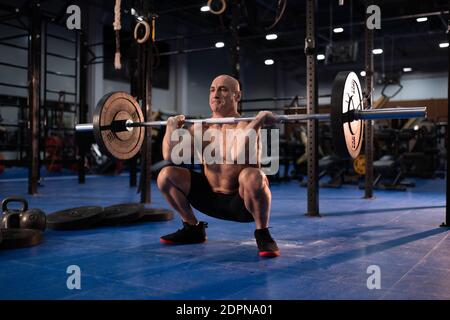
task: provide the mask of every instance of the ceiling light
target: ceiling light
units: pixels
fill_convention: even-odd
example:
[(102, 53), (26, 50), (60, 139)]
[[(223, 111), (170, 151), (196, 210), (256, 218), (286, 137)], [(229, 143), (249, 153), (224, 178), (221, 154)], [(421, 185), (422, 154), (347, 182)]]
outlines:
[(206, 5), (204, 6), (203, 6), (199, 9), (203, 12), (207, 12), (210, 11), (210, 7)]
[(266, 36), (266, 40), (273, 40), (277, 39), (278, 35), (277, 37), (277, 34), (267, 34)]
[(318, 54), (317, 56), (317, 60), (324, 60), (325, 59), (325, 55), (323, 54)]
[(447, 42), (442, 42), (444, 43), (440, 43), (439, 46), (441, 48), (445, 48), (449, 47), (449, 43)]
[(378, 48), (376, 49), (374, 49), (372, 50), (373, 54), (378, 55), (378, 54), (382, 54), (383, 52), (383, 50)]
[(404, 67), (403, 70), (403, 72), (411, 72), (412, 70), (412, 68), (410, 67)]
[(345, 30), (341, 27), (336, 27), (338, 28), (334, 28), (333, 31), (335, 33), (341, 33)]
[(420, 17), (415, 20), (418, 22), (424, 22), (428, 20), (428, 18), (426, 17)]
[(264, 63), (266, 64), (264, 65), (273, 65), (274, 64), (274, 60), (272, 59), (266, 59)]
[(366, 71), (361, 71), (360, 74), (363, 78), (364, 77), (366, 76)]
[(215, 45), (216, 48), (221, 48), (225, 46), (224, 42), (216, 42)]

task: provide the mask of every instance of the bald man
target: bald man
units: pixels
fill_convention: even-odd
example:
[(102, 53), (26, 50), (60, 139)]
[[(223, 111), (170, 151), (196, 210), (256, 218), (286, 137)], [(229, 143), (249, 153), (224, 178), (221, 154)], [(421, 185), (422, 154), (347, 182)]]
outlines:
[[(280, 253), (276, 243), (271, 236), (268, 230), (271, 199), (268, 179), (260, 168), (260, 163), (229, 164), (225, 163), (225, 152), (223, 152), (223, 163), (203, 163), (203, 173), (176, 166), (169, 166), (162, 169), (157, 180), (158, 187), (168, 202), (180, 215), (183, 222), (183, 228), (173, 233), (161, 237), (160, 241), (165, 244), (188, 244), (201, 243), (207, 240), (205, 229), (208, 223), (198, 221), (193, 212), (192, 207), (203, 213), (216, 218), (240, 222), (255, 222), (255, 228), (254, 234), (258, 247), (259, 255), (263, 257), (278, 257)], [(237, 108), (241, 95), (239, 82), (231, 76), (225, 75), (220, 75), (213, 80), (210, 89), (209, 102), (212, 113), (211, 118), (240, 117)], [(220, 131), (224, 138), (227, 130), (244, 129), (253, 129), (257, 131), (265, 124), (272, 124), (276, 121), (274, 115), (267, 111), (261, 111), (252, 122), (241, 122), (234, 124), (216, 124), (202, 127), (203, 132), (208, 129), (215, 129)], [(185, 118), (183, 115), (168, 118), (163, 144), (163, 156), (165, 160), (171, 160), (172, 149), (178, 142), (171, 141), (172, 132), (183, 126)], [(225, 143), (224, 150), (234, 147), (229, 143)], [(193, 126), (188, 126), (188, 132), (193, 135)], [(254, 146), (246, 146), (252, 150)]]

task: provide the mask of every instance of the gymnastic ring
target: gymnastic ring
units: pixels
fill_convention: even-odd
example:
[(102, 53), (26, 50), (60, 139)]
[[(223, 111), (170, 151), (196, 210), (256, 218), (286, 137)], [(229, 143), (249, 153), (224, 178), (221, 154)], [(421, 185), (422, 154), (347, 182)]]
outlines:
[[(134, 37), (137, 42), (137, 43), (141, 44), (146, 42), (148, 39), (150, 35), (150, 28), (149, 24), (145, 21), (141, 21), (137, 23), (134, 30)], [(138, 30), (141, 25), (143, 25), (145, 28), (145, 33), (143, 38), (139, 39), (137, 34)]]
[(224, 0), (220, 0), (220, 1), (222, 5), (221, 9), (216, 11), (213, 10), (211, 6), (211, 4), (213, 0), (208, 0), (207, 4), (210, 9), (210, 12), (217, 15), (222, 14), (226, 9), (226, 1)]

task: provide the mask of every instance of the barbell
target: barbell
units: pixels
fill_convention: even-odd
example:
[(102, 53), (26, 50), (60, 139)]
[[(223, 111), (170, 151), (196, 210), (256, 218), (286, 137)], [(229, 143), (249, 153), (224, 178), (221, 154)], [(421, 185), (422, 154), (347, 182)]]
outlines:
[[(338, 73), (333, 83), (331, 98), (331, 112), (322, 114), (310, 114), (276, 115), (277, 121), (281, 123), (288, 122), (298, 122), (310, 120), (331, 120), (332, 137), (336, 152), (339, 156), (356, 158), (360, 153), (363, 135), (363, 120), (417, 118), (426, 117), (426, 107), (414, 107), (371, 109), (363, 110), (363, 99), (361, 87), (358, 77), (353, 71), (343, 71)], [(122, 160), (129, 159), (136, 155), (141, 148), (145, 135), (145, 127), (163, 126), (167, 125), (167, 121), (154, 121), (144, 122), (144, 117), (139, 103), (130, 94), (123, 92), (112, 92), (104, 96), (97, 105), (93, 118), (93, 124), (76, 124), (76, 132), (93, 131), (97, 143), (102, 152), (108, 155)], [(256, 117), (225, 117), (223, 118), (185, 119), (186, 124), (202, 123), (207, 124), (231, 124), (246, 121), (252, 121)]]

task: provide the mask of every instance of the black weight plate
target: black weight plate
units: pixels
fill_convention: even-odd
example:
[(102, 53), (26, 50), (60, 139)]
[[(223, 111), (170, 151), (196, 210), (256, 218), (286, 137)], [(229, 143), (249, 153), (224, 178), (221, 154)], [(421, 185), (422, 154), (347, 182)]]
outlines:
[(91, 226), (101, 220), (103, 216), (103, 208), (99, 206), (84, 206), (80, 207), (72, 208), (60, 211), (54, 212), (47, 216), (47, 228), (55, 230), (73, 230), (87, 228)]
[(144, 214), (143, 216), (140, 220), (140, 222), (148, 222), (165, 221), (172, 220), (173, 218), (173, 213), (171, 210), (160, 208), (146, 208), (143, 210)]
[(125, 203), (123, 204), (119, 204), (110, 206), (104, 208), (104, 213), (103, 218), (99, 221), (99, 225), (111, 225), (128, 224), (140, 219), (144, 215), (143, 211), (144, 205), (137, 203)]
[(124, 92), (112, 92), (104, 96), (98, 103), (93, 118), (93, 132), (97, 143), (100, 149), (103, 153), (121, 160), (129, 159), (136, 155), (140, 150), (145, 136), (145, 127), (136, 127), (120, 132), (114, 132), (111, 127), (112, 121), (122, 121), (129, 120), (135, 122), (144, 122), (144, 117), (140, 105), (132, 96)]
[(43, 240), (43, 232), (39, 230), (25, 229), (0, 229), (1, 236), (0, 237), (1, 241), (0, 242), (0, 249), (11, 249), (27, 247), (34, 246), (40, 244)]

